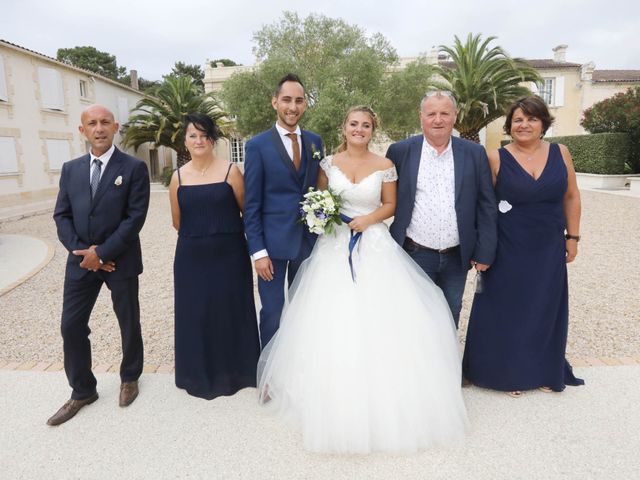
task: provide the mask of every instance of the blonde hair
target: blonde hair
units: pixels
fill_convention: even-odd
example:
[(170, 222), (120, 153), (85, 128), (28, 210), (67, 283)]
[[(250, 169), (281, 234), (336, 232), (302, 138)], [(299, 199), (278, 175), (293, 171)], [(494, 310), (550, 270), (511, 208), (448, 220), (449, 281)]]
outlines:
[(341, 142), (336, 149), (335, 153), (339, 153), (345, 151), (347, 148), (347, 144), (345, 134), (345, 129), (348, 119), (351, 114), (355, 112), (359, 112), (366, 113), (371, 118), (372, 128), (372, 133), (376, 133), (375, 132), (379, 125), (378, 118), (376, 114), (370, 107), (362, 105), (358, 105), (350, 108), (347, 112), (341, 126), (341, 133), (340, 131)]

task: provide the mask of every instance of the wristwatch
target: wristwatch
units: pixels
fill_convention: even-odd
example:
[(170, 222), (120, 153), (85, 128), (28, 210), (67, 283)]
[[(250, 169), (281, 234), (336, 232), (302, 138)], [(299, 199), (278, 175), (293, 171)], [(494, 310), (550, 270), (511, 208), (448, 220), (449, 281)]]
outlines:
[(580, 235), (571, 235), (567, 233), (566, 235), (565, 233), (565, 239), (568, 240), (574, 240), (577, 242), (581, 241), (580, 240)]

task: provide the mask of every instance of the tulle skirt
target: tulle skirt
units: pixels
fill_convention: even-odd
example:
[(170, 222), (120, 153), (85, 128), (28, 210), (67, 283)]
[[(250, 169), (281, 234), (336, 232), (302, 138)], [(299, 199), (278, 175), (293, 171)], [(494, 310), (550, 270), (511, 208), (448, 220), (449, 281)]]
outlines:
[(279, 331), (262, 351), (258, 368), (258, 389), (260, 400), (265, 406), (301, 426), (306, 449), (319, 452), (353, 453), (386, 452), (408, 452), (462, 438), (467, 426), (466, 411), (461, 392), (461, 364), (455, 327), (445, 299), (441, 291), (391, 238), (385, 225), (379, 224), (366, 229), (353, 255), (354, 282), (349, 268), (348, 253), (349, 229), (342, 225), (335, 234), (320, 236), (311, 256), (303, 263), (289, 292), (289, 301), (283, 312)]

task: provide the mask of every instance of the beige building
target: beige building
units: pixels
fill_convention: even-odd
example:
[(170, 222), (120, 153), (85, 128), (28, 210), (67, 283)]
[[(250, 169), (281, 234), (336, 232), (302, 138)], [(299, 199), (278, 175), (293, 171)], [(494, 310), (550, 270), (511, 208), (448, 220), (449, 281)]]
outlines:
[[(530, 88), (545, 100), (556, 120), (547, 136), (573, 135), (586, 133), (580, 125), (583, 111), (599, 101), (625, 91), (631, 86), (640, 85), (640, 70), (596, 70), (593, 62), (582, 64), (566, 61), (567, 45), (559, 45), (553, 49), (553, 58), (528, 60), (542, 77), (544, 81), (539, 85), (530, 84)], [(221, 63), (216, 67), (210, 67), (207, 62), (204, 82), (206, 91), (219, 91), (225, 81), (236, 72), (249, 71), (255, 66), (224, 67)], [(480, 132), (481, 141), (488, 149), (497, 148), (502, 140), (508, 138), (503, 132), (504, 117), (493, 122)], [(229, 157), (237, 161), (243, 161), (243, 144), (241, 139), (232, 139), (230, 143), (223, 148), (229, 151)], [(447, 58), (440, 58), (437, 49), (431, 49), (426, 58), (429, 63), (445, 62)], [(399, 64), (391, 69), (395, 71), (405, 68), (407, 64), (419, 57), (406, 57), (400, 59)], [(416, 115), (416, 130), (420, 129)]]
[[(130, 110), (143, 95), (140, 91), (88, 71), (71, 66), (31, 50), (0, 40), (0, 206), (11, 204), (22, 199), (48, 198), (57, 192), (60, 171), (63, 162), (82, 155), (88, 151), (88, 144), (78, 130), (81, 112), (91, 103), (100, 103), (112, 110), (121, 125), (128, 120)], [(157, 149), (144, 145), (136, 152), (128, 151), (146, 162), (153, 178), (158, 178), (164, 166), (172, 164), (172, 151), (163, 147)], [(117, 134), (115, 144), (120, 147), (121, 137)]]
[[(567, 45), (559, 45), (553, 49), (554, 56), (550, 59), (533, 59), (528, 61), (539, 72), (543, 79), (541, 85), (529, 85), (532, 90), (543, 98), (549, 107), (551, 114), (555, 117), (555, 121), (546, 136), (578, 135), (588, 133), (579, 125), (584, 111), (596, 103), (624, 91), (633, 86), (640, 85), (640, 70), (596, 70), (593, 62), (583, 64), (567, 62), (566, 57)], [(486, 148), (491, 149), (499, 147), (501, 140), (510, 138), (503, 133), (504, 116), (489, 125), (486, 129)]]

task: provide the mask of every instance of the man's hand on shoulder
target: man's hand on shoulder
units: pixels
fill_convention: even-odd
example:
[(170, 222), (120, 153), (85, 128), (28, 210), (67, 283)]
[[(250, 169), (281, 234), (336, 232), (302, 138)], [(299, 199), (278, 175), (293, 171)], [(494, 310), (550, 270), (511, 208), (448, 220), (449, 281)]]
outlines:
[(269, 257), (267, 256), (256, 260), (254, 263), (255, 269), (257, 274), (261, 279), (265, 281), (269, 281), (273, 280), (273, 276), (274, 272), (273, 265)]

